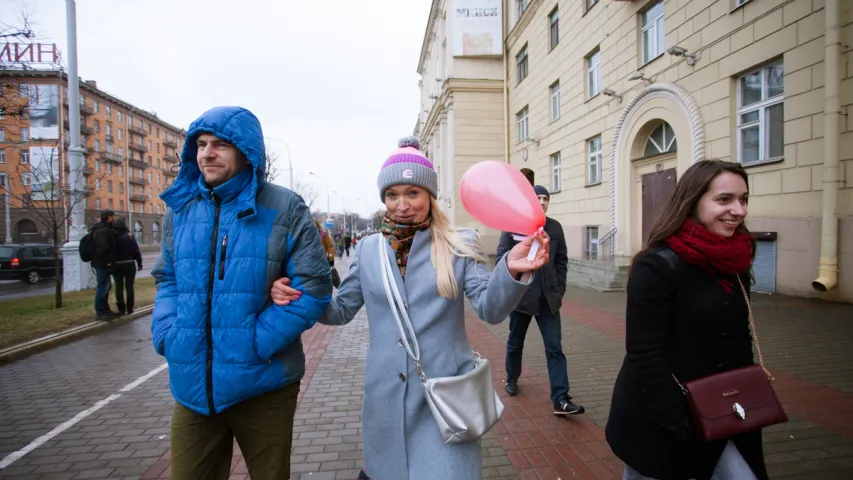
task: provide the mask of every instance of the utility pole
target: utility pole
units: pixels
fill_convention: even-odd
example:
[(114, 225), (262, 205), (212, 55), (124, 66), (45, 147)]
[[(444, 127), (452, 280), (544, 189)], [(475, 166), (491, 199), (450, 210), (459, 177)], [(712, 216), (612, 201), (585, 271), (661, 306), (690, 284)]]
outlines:
[(10, 196), (8, 191), (9, 187), (8, 175), (3, 174), (3, 179), (4, 197), (5, 211), (5, 243), (8, 244), (12, 243), (11, 227), (10, 204)]
[(66, 14), (68, 61), (68, 85), (70, 145), (68, 151), (70, 197), (72, 206), (71, 225), (67, 242), (62, 248), (64, 268), (63, 281), (63, 291), (68, 292), (94, 287), (94, 278), (90, 267), (82, 262), (78, 252), (79, 242), (86, 233), (84, 195), (80, 186), (86, 182), (82, 170), (84, 151), (80, 143), (79, 77), (77, 61), (76, 0), (66, 0)]

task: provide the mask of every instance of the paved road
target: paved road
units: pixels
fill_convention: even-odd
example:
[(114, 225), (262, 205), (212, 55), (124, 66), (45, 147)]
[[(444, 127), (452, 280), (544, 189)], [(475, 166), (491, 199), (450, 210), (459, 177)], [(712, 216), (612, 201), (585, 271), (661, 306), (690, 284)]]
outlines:
[[(13, 280), (9, 281), (5, 280), (0, 282), (0, 300), (8, 300), (21, 298), (25, 298), (53, 293), (55, 289), (55, 280), (52, 278), (44, 278), (36, 284), (31, 285), (18, 281)], [(151, 270), (159, 256), (159, 252), (146, 252), (142, 254), (143, 260), (143, 269), (137, 273), (137, 278), (142, 278), (149, 277)]]

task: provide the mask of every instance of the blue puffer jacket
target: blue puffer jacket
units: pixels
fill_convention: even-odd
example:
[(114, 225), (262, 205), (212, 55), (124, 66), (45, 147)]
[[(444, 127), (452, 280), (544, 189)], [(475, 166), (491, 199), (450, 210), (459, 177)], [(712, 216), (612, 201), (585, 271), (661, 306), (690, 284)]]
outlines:
[[(160, 196), (169, 208), (165, 217), (161, 255), (152, 272), (158, 286), (151, 330), (155, 350), (168, 359), (171, 393), (180, 404), (205, 415), (220, 412), (237, 403), (302, 379), (305, 361), (300, 335), (314, 324), (329, 304), (332, 287), (329, 267), (317, 229), (303, 200), (295, 193), (263, 181), (265, 150), (260, 122), (250, 111), (235, 107), (217, 107), (205, 113), (190, 126), (182, 154), (181, 168), (174, 185)], [(198, 168), (196, 138), (202, 133), (210, 133), (235, 145), (253, 165), (228, 181), (210, 190)], [(282, 308), (271, 303), (270, 289), (273, 282), (284, 275), (292, 279), (293, 286), (304, 293), (301, 298)]]

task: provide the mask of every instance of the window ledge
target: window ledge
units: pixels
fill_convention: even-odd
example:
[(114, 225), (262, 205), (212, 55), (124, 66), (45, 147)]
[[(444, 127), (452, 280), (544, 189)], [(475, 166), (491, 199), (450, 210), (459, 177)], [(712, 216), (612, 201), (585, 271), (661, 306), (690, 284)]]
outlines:
[(600, 96), (601, 94), (600, 90), (599, 92), (594, 95), (587, 98), (584, 102), (585, 103), (587, 103)]
[(586, 188), (588, 188), (602, 185), (602, 183), (600, 180), (599, 182), (586, 184), (585, 187)]
[(785, 158), (784, 156), (779, 156), (781, 157), (776, 157), (762, 160), (755, 162), (747, 164), (740, 162), (741, 166), (746, 169), (754, 167), (764, 166), (768, 165), (773, 164), (784, 162)]

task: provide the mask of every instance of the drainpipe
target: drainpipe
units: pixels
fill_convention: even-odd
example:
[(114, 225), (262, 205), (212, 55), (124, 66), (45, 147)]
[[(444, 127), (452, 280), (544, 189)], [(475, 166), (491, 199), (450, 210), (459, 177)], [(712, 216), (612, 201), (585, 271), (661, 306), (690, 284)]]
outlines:
[(839, 177), (840, 107), (840, 59), (841, 45), (839, 17), (841, 0), (826, 0), (825, 11), (826, 18), (825, 35), (825, 102), (824, 125), (824, 159), (822, 213), (819, 277), (812, 282), (813, 288), (819, 292), (827, 292), (837, 285), (838, 273), (838, 213), (837, 209)]
[(503, 88), (504, 124), (504, 129), (505, 137), (504, 148), (505, 162), (510, 164), (510, 130), (509, 101), (508, 74), (507, 70), (508, 66), (506, 42), (507, 39), (509, 18), (507, 14), (508, 1), (504, 1), (502, 7), (503, 12), (502, 31), (501, 45), (502, 53), (502, 66)]

